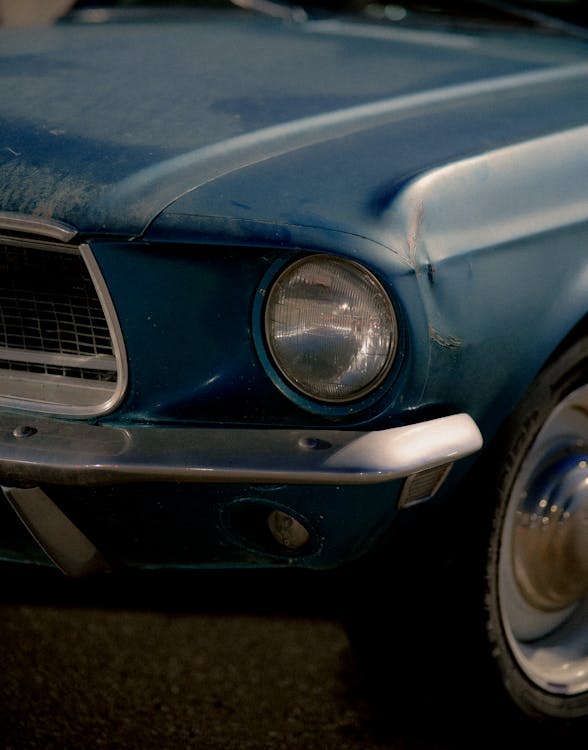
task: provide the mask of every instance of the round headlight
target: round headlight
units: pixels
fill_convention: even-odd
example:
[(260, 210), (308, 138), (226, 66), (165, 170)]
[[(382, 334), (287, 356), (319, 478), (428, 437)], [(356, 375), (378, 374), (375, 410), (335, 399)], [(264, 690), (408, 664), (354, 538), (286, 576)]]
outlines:
[(281, 274), (271, 288), (266, 302), (265, 323), (267, 343), (276, 366), (288, 382), (308, 397), (327, 402), (344, 402), (362, 397), (375, 388), (389, 372), (396, 346), (397, 336), (396, 318), (389, 298), (380, 284), (371, 273), (356, 263), (329, 256), (314, 255), (292, 264)]

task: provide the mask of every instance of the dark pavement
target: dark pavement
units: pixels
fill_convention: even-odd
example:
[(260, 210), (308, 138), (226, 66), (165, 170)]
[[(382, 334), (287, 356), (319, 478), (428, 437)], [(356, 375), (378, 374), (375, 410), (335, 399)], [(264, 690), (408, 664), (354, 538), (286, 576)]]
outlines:
[(442, 750), (471, 746), (471, 734), (458, 710), (440, 722), (424, 715), (422, 722), (404, 721), (392, 705), (377, 711), (368, 698), (336, 614), (337, 582), (330, 576), (296, 574), (217, 573), (135, 576), (76, 582), (42, 571), (30, 572), (11, 568), (1, 573), (0, 636), (0, 726), (3, 750), (87, 748), (241, 750)]

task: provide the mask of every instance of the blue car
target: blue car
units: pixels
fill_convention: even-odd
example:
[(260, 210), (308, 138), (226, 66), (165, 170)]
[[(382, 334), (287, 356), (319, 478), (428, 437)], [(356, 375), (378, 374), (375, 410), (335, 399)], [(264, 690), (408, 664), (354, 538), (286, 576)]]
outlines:
[[(271, 568), (340, 569), (349, 579), (346, 621), (352, 643), (369, 668), (396, 669), (389, 700), (438, 675), (441, 689), (451, 671), (463, 685), (473, 663), (482, 664), (488, 685), (523, 720), (563, 730), (585, 723), (588, 709), (588, 29), (581, 3), (458, 3), (290, 7), (260, 0), (239, 0), (240, 7), (79, 2), (50, 27), (6, 23), (0, 30), (0, 482), (3, 492), (0, 559), (55, 566), (76, 577), (121, 568)], [(444, 671), (432, 666), (440, 651), (448, 661)]]

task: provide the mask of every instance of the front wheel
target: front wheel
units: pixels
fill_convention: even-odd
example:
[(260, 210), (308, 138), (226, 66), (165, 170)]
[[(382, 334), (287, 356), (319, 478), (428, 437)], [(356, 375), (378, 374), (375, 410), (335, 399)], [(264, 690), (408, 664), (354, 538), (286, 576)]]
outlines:
[(366, 561), (350, 579), (356, 583), (345, 615), (352, 646), (380, 698), (400, 716), (415, 708), (419, 714), (425, 702), (447, 715), (458, 705), (466, 712), (479, 712), (488, 719), (510, 716), (530, 738), (533, 725), (546, 735), (584, 730), (588, 711), (588, 339), (580, 340), (545, 367), (498, 435), (458, 497), (398, 514), (386, 548)]
[(543, 372), (515, 417), (519, 428), (512, 431), (503, 462), (498, 489), (498, 506), (489, 547), (487, 604), (488, 632), (493, 654), (507, 692), (525, 714), (543, 723), (574, 724), (588, 715), (588, 394), (587, 341), (578, 343)]

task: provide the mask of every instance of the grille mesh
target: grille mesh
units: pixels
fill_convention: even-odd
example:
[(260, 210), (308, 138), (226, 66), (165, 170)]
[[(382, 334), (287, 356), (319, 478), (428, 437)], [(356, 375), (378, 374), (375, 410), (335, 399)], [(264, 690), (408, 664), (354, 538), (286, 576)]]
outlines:
[(0, 347), (6, 348), (79, 355), (113, 354), (109, 330), (94, 286), (82, 258), (78, 255), (16, 247), (3, 244), (0, 248)]
[(74, 247), (66, 249), (22, 246), (0, 239), (0, 371), (12, 376), (24, 377), (28, 372), (32, 378), (47, 376), (54, 380), (56, 376), (69, 380), (117, 383), (117, 368), (109, 328), (93, 281), (82, 257)]

